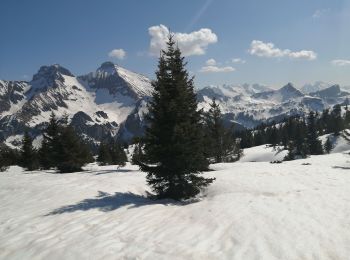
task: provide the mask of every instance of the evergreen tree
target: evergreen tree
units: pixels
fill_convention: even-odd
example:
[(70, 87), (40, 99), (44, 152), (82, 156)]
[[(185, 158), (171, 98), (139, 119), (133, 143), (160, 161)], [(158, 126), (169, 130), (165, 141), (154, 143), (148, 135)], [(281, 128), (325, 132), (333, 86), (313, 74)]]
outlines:
[(39, 164), (37, 158), (37, 153), (35, 149), (33, 148), (32, 141), (33, 141), (31, 137), (27, 131), (26, 131), (22, 140), (21, 157), (21, 166), (27, 170), (31, 171), (39, 168)]
[(344, 124), (344, 128), (349, 129), (350, 127), (350, 109), (349, 111), (348, 107), (347, 105), (345, 109)]
[(172, 36), (169, 36), (167, 44), (167, 50), (162, 52), (159, 60), (158, 69), (156, 73), (156, 79), (153, 83), (154, 90), (153, 94), (153, 98), (149, 106), (149, 113), (147, 117), (149, 123), (146, 129), (145, 144), (145, 158), (152, 164), (141, 163), (140, 166), (142, 170), (147, 172), (147, 181), (152, 187), (159, 198), (172, 198), (177, 200), (186, 199), (194, 196), (199, 193), (201, 188), (209, 185), (215, 179), (207, 179), (198, 175), (204, 170), (208, 168), (208, 162), (204, 153), (200, 120), (200, 111), (197, 111), (197, 102), (194, 90), (193, 78), (189, 78), (187, 71), (185, 69), (185, 62), (178, 47), (176, 46)]
[(266, 131), (267, 139), (266, 137), (267, 142), (273, 146), (274, 147), (279, 144), (279, 132), (275, 125), (271, 126), (273, 127), (268, 128), (268, 130)]
[(41, 148), (39, 150), (39, 159), (41, 168), (45, 169), (49, 169), (53, 167), (57, 166), (59, 154), (60, 144), (59, 136), (60, 128), (61, 127), (58, 122), (54, 113), (52, 113), (50, 117), (49, 123), (46, 129), (44, 130), (43, 135), (43, 139), (41, 144)]
[(125, 166), (127, 161), (127, 156), (123, 148), (125, 146), (121, 146), (119, 143), (115, 142), (114, 142), (112, 146), (110, 147), (111, 163), (112, 164), (114, 165)]
[(75, 132), (72, 126), (61, 127), (59, 138), (59, 144), (57, 165), (57, 169), (62, 173), (74, 172), (82, 170), (82, 166), (91, 161), (91, 157), (86, 155), (91, 153), (87, 149), (88, 149)]
[(285, 161), (294, 160), (295, 158), (295, 147), (293, 141), (289, 141), (287, 145), (288, 154), (286, 155), (284, 159)]
[(213, 158), (213, 162), (217, 163), (224, 162), (230, 162), (239, 159), (241, 152), (235, 139), (233, 135), (233, 129), (229, 129), (225, 128), (220, 108), (214, 98), (211, 104), (211, 107), (205, 115), (205, 144), (207, 148), (206, 156), (210, 158)]
[(116, 142), (111, 142), (113, 143), (109, 145), (107, 144), (102, 142), (100, 145), (98, 155), (97, 162), (101, 165), (114, 165), (125, 166), (125, 165), (127, 161), (127, 156), (123, 148), (120, 144)]
[(12, 149), (7, 146), (3, 143), (0, 143), (0, 172), (3, 171), (5, 171), (9, 166), (14, 165), (19, 165), (21, 161), (21, 156), (20, 152), (16, 149)]
[(243, 148), (248, 148), (252, 147), (254, 143), (254, 139), (251, 131), (250, 130), (246, 130), (241, 133), (240, 134), (240, 147)]
[(333, 145), (330, 139), (330, 137), (328, 137), (324, 145), (324, 148), (325, 152), (329, 154), (332, 149), (333, 149)]
[(10, 150), (5, 144), (1, 143), (0, 144), (0, 172), (7, 170), (10, 165), (12, 165), (12, 159), (9, 155), (9, 150)]
[(306, 158), (309, 153), (309, 148), (307, 144), (307, 127), (305, 121), (301, 119), (295, 121), (296, 123), (295, 134), (293, 140), (296, 150), (296, 154), (301, 156), (302, 158)]
[(137, 137), (133, 139), (134, 147), (134, 148), (131, 160), (131, 163), (135, 165), (139, 165), (142, 163), (140, 162), (145, 162), (145, 156), (143, 151), (143, 147), (144, 145), (141, 138)]
[(326, 133), (331, 133), (332, 130), (331, 125), (331, 117), (329, 113), (329, 109), (324, 109), (321, 116), (320, 120), (321, 124), (321, 128), (323, 129), (323, 133), (328, 134)]
[(265, 139), (264, 137), (265, 133), (264, 130), (255, 130), (254, 133), (253, 138), (254, 136), (254, 146), (258, 146), (261, 145), (265, 143)]
[(100, 143), (98, 154), (97, 161), (99, 164), (100, 165), (107, 165), (111, 164), (112, 160), (111, 154), (108, 145), (102, 142)]
[(5, 151), (2, 149), (0, 149), (0, 172), (6, 171), (10, 165), (8, 159), (7, 161), (7, 157), (5, 155)]
[(312, 111), (311, 111), (308, 116), (308, 135), (307, 140), (309, 147), (310, 154), (314, 155), (323, 154), (323, 150), (321, 141), (318, 139), (318, 135), (316, 127), (316, 120), (315, 113)]
[(335, 105), (333, 108), (331, 115), (332, 121), (331, 128), (333, 133), (337, 136), (339, 135), (341, 130), (343, 130), (343, 121), (341, 113), (341, 106), (339, 105)]

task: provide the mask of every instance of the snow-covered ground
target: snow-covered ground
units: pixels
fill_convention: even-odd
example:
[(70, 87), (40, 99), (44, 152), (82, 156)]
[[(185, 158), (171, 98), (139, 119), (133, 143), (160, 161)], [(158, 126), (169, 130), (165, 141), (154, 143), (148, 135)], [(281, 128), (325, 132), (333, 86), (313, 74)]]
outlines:
[(239, 161), (242, 162), (267, 162), (278, 161), (282, 161), (288, 153), (288, 151), (287, 150), (283, 150), (283, 146), (278, 146), (274, 147), (265, 145), (260, 145), (262, 146), (258, 146), (245, 149), (243, 155)]
[[(272, 164), (256, 156), (255, 160), (260, 162), (241, 162), (226, 164), (217, 164), (210, 166), (215, 170), (204, 174), (208, 176), (215, 176), (217, 180), (196, 199), (190, 203), (177, 203), (170, 201), (151, 201), (145, 197), (148, 190), (145, 181), (145, 174), (138, 171), (137, 167), (129, 165), (119, 170), (113, 166), (99, 167), (95, 165), (88, 166), (85, 172), (68, 174), (55, 174), (44, 172), (34, 172), (24, 173), (20, 167), (11, 167), (8, 172), (0, 173), (0, 259), (267, 259), (350, 259), (350, 155), (343, 153), (334, 153), (329, 155), (313, 156), (308, 159)], [(244, 152), (252, 157), (254, 153), (264, 154), (268, 151), (262, 146)]]

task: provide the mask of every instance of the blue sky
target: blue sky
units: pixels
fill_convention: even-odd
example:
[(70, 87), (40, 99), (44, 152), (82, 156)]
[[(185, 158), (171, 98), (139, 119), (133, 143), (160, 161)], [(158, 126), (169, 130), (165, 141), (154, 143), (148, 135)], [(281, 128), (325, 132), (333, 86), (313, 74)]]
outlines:
[(321, 80), (327, 82), (350, 86), (350, 1), (340, 0), (296, 0), (292, 1), (268, 0), (184, 0), (172, 1), (150, 0), (139, 1), (133, 0), (124, 1), (110, 0), (93, 1), (87, 0), (62, 0), (58, 1), (38, 0), (1, 0), (0, 5), (0, 79), (8, 79), (29, 80), (41, 65), (58, 63), (67, 68), (76, 75), (84, 74), (95, 70), (104, 61), (111, 60), (131, 70), (153, 77), (157, 62), (157, 54), (163, 43), (163, 37), (168, 26), (176, 35), (180, 47), (187, 56), (188, 68), (196, 77), (196, 86), (201, 87), (211, 84), (236, 83), (259, 83), (278, 87), (288, 82), (292, 82), (299, 86), (305, 83)]

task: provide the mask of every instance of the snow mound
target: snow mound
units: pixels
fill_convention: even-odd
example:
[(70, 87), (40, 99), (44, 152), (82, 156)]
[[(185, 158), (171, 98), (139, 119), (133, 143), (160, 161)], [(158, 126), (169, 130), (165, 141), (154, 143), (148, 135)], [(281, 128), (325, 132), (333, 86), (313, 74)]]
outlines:
[[(320, 137), (320, 139), (324, 145), (325, 141), (326, 143), (327, 138), (330, 138), (333, 148), (330, 153), (340, 153), (350, 151), (350, 141), (346, 140), (343, 135), (341, 132), (339, 136), (335, 136), (332, 134), (327, 134)], [(344, 130), (348, 132), (350, 131), (348, 130)]]
[(245, 149), (244, 150), (243, 155), (239, 161), (242, 162), (265, 162), (280, 161), (284, 159), (288, 152), (281, 147), (276, 146), (275, 148), (267, 145), (260, 145), (262, 146), (257, 146)]

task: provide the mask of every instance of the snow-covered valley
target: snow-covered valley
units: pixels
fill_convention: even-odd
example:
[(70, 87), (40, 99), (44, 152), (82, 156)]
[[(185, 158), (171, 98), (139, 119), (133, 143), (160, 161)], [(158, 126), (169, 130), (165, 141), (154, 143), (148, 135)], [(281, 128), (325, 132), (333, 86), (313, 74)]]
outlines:
[(196, 199), (187, 203), (179, 203), (168, 200), (154, 201), (147, 198), (148, 187), (145, 181), (145, 174), (139, 171), (137, 167), (129, 164), (125, 167), (88, 165), (83, 172), (67, 174), (54, 174), (50, 172), (26, 172), (14, 165), (7, 171), (0, 174), (0, 259), (348, 259), (350, 252), (350, 155), (344, 149), (332, 154), (315, 156), (305, 159), (273, 164), (269, 161), (281, 155), (270, 148), (261, 146), (244, 150), (245, 155), (239, 162), (210, 165), (213, 170), (204, 175), (216, 177), (216, 181), (210, 186)]

